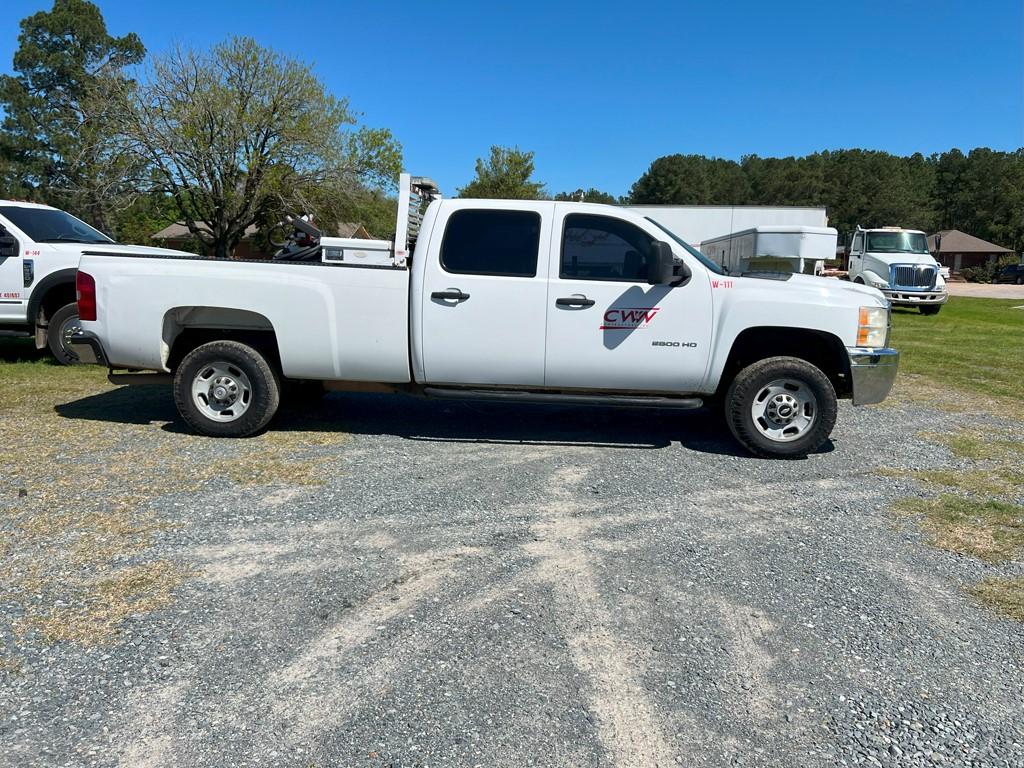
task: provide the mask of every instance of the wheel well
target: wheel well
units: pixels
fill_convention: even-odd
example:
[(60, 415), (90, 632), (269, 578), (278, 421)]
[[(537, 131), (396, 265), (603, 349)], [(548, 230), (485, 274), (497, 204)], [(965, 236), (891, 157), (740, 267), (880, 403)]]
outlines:
[(36, 347), (40, 349), (46, 347), (49, 321), (58, 310), (67, 304), (75, 302), (77, 297), (74, 280), (70, 281), (58, 282), (46, 288), (34, 311), (30, 314), (29, 319), (34, 326), (34, 330)]
[(718, 394), (723, 394), (738, 372), (750, 364), (769, 357), (784, 356), (795, 357), (806, 361), (819, 368), (831, 381), (838, 397), (848, 397), (852, 393), (850, 376), (849, 359), (845, 346), (839, 338), (827, 332), (810, 329), (783, 327), (757, 327), (744, 330), (735, 340), (731, 349), (720, 381)]
[(76, 290), (74, 282), (68, 283), (60, 283), (50, 288), (44, 296), (40, 304), (40, 311), (47, 321), (51, 318), (56, 311), (68, 304), (76, 301)]
[(169, 370), (174, 371), (187, 354), (202, 345), (214, 341), (229, 340), (245, 344), (259, 351), (273, 368), (280, 372), (281, 368), (280, 354), (276, 334), (272, 325), (266, 317), (249, 311), (204, 307), (179, 307), (167, 312), (164, 318), (163, 336), (165, 365)]

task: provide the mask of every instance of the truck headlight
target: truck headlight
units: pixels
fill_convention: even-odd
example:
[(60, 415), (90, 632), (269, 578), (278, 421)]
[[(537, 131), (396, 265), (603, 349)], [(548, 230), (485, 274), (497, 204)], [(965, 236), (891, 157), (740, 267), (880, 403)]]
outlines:
[(889, 324), (889, 311), (887, 307), (869, 306), (861, 306), (859, 310), (859, 318), (857, 336), (857, 347), (880, 348), (886, 347)]
[(865, 279), (870, 286), (879, 289), (889, 289), (890, 287), (889, 283), (885, 280), (868, 273), (865, 275)]

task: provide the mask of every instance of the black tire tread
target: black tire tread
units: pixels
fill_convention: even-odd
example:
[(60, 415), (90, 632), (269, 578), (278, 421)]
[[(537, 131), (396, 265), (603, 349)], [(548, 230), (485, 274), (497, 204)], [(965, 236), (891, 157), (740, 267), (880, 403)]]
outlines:
[(78, 312), (77, 303), (73, 302), (64, 305), (55, 312), (48, 322), (47, 337), (47, 347), (54, 359), (62, 365), (76, 365), (81, 363), (77, 358), (69, 355), (61, 343), (59, 332), (60, 327), (70, 316), (77, 316)]
[[(277, 374), (259, 351), (241, 342), (223, 340), (203, 344), (188, 353), (176, 369), (173, 387), (174, 400), (180, 414), (190, 428), (203, 435), (221, 437), (246, 437), (256, 434), (266, 427), (276, 413), (280, 403), (280, 386)], [(215, 422), (205, 418), (198, 411), (191, 399), (191, 382), (197, 368), (213, 360), (225, 360), (233, 362), (245, 371), (253, 385), (254, 399), (246, 413), (236, 421), (224, 423)]]
[[(725, 415), (730, 430), (739, 442), (752, 453), (763, 458), (804, 458), (809, 453), (819, 448), (828, 438), (835, 424), (837, 412), (837, 399), (831, 381), (819, 368), (800, 358), (779, 356), (762, 359), (742, 369), (731, 382), (726, 397)], [(791, 443), (773, 443), (755, 430), (750, 414), (750, 403), (757, 391), (766, 383), (776, 378), (788, 378), (801, 379), (821, 390), (818, 399), (818, 418), (812, 430), (804, 437)]]

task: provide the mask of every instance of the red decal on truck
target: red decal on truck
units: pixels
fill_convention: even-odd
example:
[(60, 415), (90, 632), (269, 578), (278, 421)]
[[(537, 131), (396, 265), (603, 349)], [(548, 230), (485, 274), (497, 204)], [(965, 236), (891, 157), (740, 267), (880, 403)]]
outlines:
[(641, 307), (637, 308), (622, 308), (610, 309), (605, 312), (603, 319), (603, 323), (600, 327), (601, 330), (634, 330), (648, 327), (660, 308), (656, 307)]
[(731, 280), (712, 280), (711, 284), (713, 288), (732, 288), (735, 283)]

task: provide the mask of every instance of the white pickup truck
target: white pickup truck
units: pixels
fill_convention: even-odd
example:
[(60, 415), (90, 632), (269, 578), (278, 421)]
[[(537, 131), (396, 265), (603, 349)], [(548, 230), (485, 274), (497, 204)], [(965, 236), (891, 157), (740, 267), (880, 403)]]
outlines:
[(75, 275), (83, 250), (102, 245), (107, 252), (162, 254), (183, 254), (177, 251), (137, 246), (118, 246), (107, 236), (66, 212), (49, 206), (19, 201), (0, 200), (0, 331), (34, 335), (38, 349), (48, 348), (58, 362), (69, 365), (78, 361), (67, 341), (78, 325), (75, 289)]
[[(441, 199), (430, 181), (402, 175), (395, 243), (322, 238), (317, 261), (227, 262), (197, 257), (128, 256), (98, 248), (84, 253), (77, 278), (81, 329), (73, 343), (80, 357), (108, 366), (114, 383), (169, 382), (182, 418), (198, 433), (241, 437), (264, 429), (276, 412), (282, 389), (294, 381), (323, 382), (329, 390), (402, 391), (444, 398), (687, 409), (721, 403), (732, 432), (752, 453), (772, 457), (802, 456), (822, 446), (834, 428), (838, 398), (851, 398), (856, 405), (885, 399), (896, 376), (898, 353), (887, 347), (890, 309), (874, 288), (802, 275), (726, 275), (714, 262), (653, 221), (615, 206), (543, 201)], [(119, 368), (156, 373), (115, 373)]]

